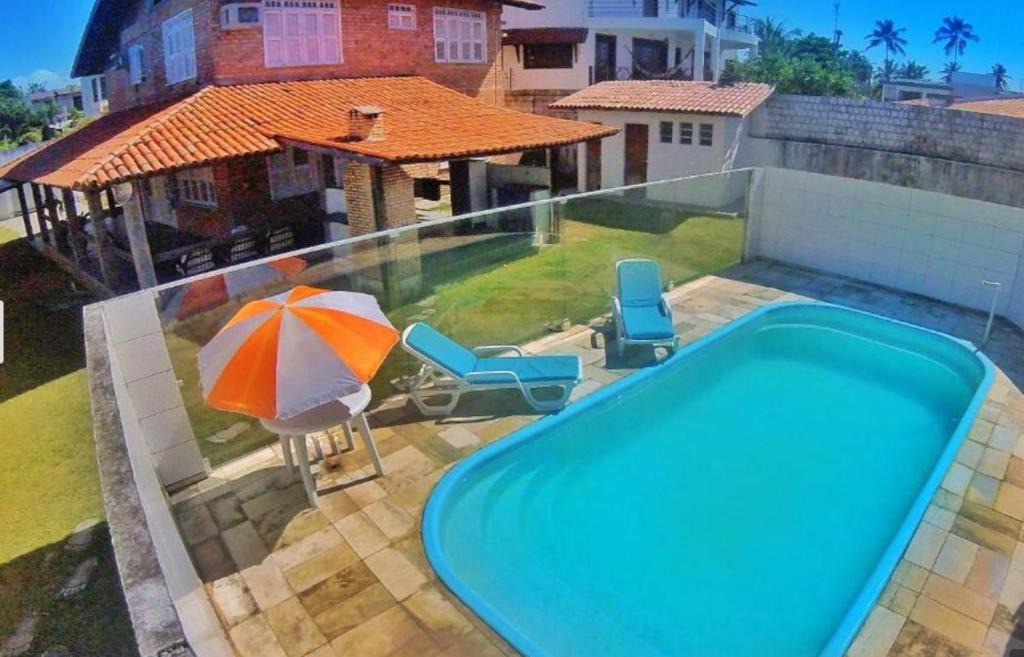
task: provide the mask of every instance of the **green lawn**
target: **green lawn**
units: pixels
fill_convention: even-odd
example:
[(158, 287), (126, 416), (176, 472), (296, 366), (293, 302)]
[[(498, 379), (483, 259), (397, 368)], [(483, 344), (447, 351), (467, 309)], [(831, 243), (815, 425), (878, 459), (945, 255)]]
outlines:
[[(81, 305), (89, 299), (70, 290), (65, 275), (9, 230), (0, 229), (0, 297), (5, 303), (5, 361), (0, 367), (0, 455), (5, 462), (0, 472), (0, 640), (5, 640), (26, 613), (37, 611), (44, 618), (31, 654), (39, 654), (48, 647), (63, 645), (76, 655), (137, 655), (104, 525), (84, 556), (71, 554), (62, 549), (62, 542), (83, 519), (104, 517), (95, 459), (81, 329)], [(54, 601), (53, 592), (85, 556), (94, 556), (101, 562), (90, 589), (71, 601)]]
[[(454, 248), (429, 251), (425, 248), (420, 264), (422, 283), (416, 296), (387, 312), (398, 328), (423, 318), (468, 345), (491, 343), (521, 343), (545, 334), (545, 326), (565, 319), (582, 324), (608, 312), (614, 287), (614, 262), (627, 257), (649, 257), (659, 260), (666, 283), (677, 285), (739, 262), (743, 220), (728, 216), (691, 215), (681, 211), (613, 201), (582, 199), (565, 205), (561, 234), (552, 245), (535, 246), (532, 235), (504, 235)], [(184, 381), (183, 394), (203, 453), (215, 466), (275, 439), (247, 418), (212, 410), (201, 402), (195, 356), (200, 346), (209, 340), (226, 317), (206, 317), (179, 325), (168, 337), (175, 372)], [(413, 371), (415, 363), (397, 348), (373, 382), (377, 400), (394, 392), (390, 380)], [(227, 444), (216, 445), (203, 439), (237, 422), (249, 422), (251, 428)], [(348, 277), (320, 282), (323, 288), (351, 289)]]

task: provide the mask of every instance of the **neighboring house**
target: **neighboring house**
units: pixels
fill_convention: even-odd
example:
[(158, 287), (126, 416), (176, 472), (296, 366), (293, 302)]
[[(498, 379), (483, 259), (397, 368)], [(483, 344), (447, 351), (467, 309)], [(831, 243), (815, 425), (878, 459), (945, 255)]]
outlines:
[(107, 95), (107, 82), (104, 74), (83, 77), (80, 81), (82, 90), (83, 106), (83, 112), (86, 117), (93, 118), (105, 113), (109, 110), (109, 103)]
[(744, 161), (749, 115), (769, 98), (773, 91), (772, 86), (756, 83), (718, 84), (710, 82), (674, 81), (601, 82), (554, 103), (556, 109), (575, 111), (580, 120), (616, 128), (619, 132), (606, 140), (589, 142), (582, 147), (578, 158), (580, 189), (592, 190), (727, 170)]
[(962, 102), (956, 103), (950, 106), (950, 109), (1009, 117), (1020, 119), (1024, 119), (1024, 97), (1019, 96), (1012, 98), (1004, 98)]
[(57, 110), (52, 123), (56, 128), (68, 123), (74, 110), (83, 111), (83, 99), (81, 89), (75, 85), (53, 90), (42, 90), (30, 93), (28, 99), (30, 106), (34, 109), (39, 110), (45, 108), (48, 104), (53, 103)]
[(896, 79), (882, 84), (882, 100), (889, 102), (902, 102), (915, 101), (919, 104), (925, 104), (933, 106), (948, 106), (952, 103), (995, 98), (1018, 98), (1024, 95), (999, 89), (994, 75), (960, 72), (954, 72), (949, 83), (921, 80)]
[(535, 96), (550, 101), (599, 82), (616, 80), (663, 79), (717, 81), (726, 61), (758, 47), (752, 20), (726, 8), (732, 6), (725, 0), (560, 0), (539, 11), (527, 11), (507, 6), (504, 13), (503, 62), (510, 103), (539, 110), (547, 103), (531, 100)]
[[(563, 148), (613, 134), (612, 128), (515, 112), (493, 106), (501, 91), (495, 77), (502, 5), (537, 8), (530, 0), (299, 1), (225, 2), (218, 0), (96, 0), (73, 70), (75, 77), (104, 76), (111, 113), (70, 136), (0, 170), (0, 179), (33, 184), (40, 237), (98, 283), (117, 290), (141, 287), (305, 245), (416, 223), (416, 199), (437, 200), (442, 184), (449, 191), (453, 213), (485, 209), (491, 200), (510, 202), (549, 193)], [(483, 157), (537, 151), (528, 161), (552, 163), (519, 175)], [(73, 191), (85, 192), (89, 214), (76, 208)], [(498, 194), (505, 183), (520, 197)]]

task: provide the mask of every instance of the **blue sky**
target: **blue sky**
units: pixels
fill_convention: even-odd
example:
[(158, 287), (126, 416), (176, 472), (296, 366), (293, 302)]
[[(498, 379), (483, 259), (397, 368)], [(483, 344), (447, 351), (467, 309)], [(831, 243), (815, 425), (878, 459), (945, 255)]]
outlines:
[[(863, 48), (866, 44), (864, 37), (872, 30), (875, 20), (892, 19), (898, 27), (908, 28), (904, 36), (909, 42), (906, 48), (908, 57), (926, 65), (936, 77), (948, 59), (939, 44), (932, 44), (934, 33), (945, 16), (958, 15), (973, 25), (975, 32), (982, 40), (978, 43), (970, 43), (961, 61), (963, 71), (988, 73), (995, 62), (1002, 62), (1010, 71), (1012, 89), (1019, 89), (1024, 77), (1024, 48), (1020, 42), (1021, 26), (1024, 21), (1024, 5), (1003, 0), (975, 3), (947, 0), (858, 0), (841, 0), (840, 25), (844, 33), (844, 45), (848, 48)], [(759, 7), (747, 9), (751, 15), (760, 17), (769, 16), (785, 21), (787, 26), (826, 35), (832, 35), (834, 22), (833, 0), (759, 0)], [(868, 56), (879, 63), (885, 56), (880, 47), (868, 52)]]
[[(845, 33), (845, 46), (862, 48), (875, 19), (892, 18), (898, 26), (908, 28), (908, 56), (927, 65), (934, 75), (938, 72), (946, 59), (940, 47), (931, 43), (932, 36), (943, 16), (958, 14), (973, 25), (982, 42), (969, 45), (962, 64), (965, 71), (986, 72), (999, 60), (1010, 69), (1012, 88), (1019, 89), (1024, 81), (1024, 48), (1020, 39), (1021, 27), (1024, 23), (1024, 5), (1004, 1), (971, 3), (951, 0), (858, 0), (842, 0), (841, 26)], [(45, 3), (4, 0), (3, 25), (0, 29), (0, 79), (15, 78), (21, 83), (31, 79), (48, 80), (53, 87), (68, 75), (93, 0), (49, 0)], [(785, 21), (789, 27), (830, 35), (833, 28), (833, 0), (760, 0), (760, 6), (748, 10), (754, 16), (771, 16)], [(881, 49), (868, 53), (873, 59), (882, 60)], [(548, 0), (553, 3), (574, 0)]]

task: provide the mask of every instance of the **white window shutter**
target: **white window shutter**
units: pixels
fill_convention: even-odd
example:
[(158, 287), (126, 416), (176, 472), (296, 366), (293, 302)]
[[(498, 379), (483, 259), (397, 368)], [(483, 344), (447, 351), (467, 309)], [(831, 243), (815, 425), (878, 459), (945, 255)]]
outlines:
[(283, 18), (281, 12), (267, 10), (264, 14), (264, 34), (265, 60), (268, 67), (278, 67), (284, 65), (284, 49)]
[(339, 30), (339, 18), (337, 14), (333, 12), (325, 12), (320, 15), (320, 31), (322, 47), (321, 53), (323, 63), (328, 64), (335, 64), (341, 62), (341, 54)]
[(319, 44), (319, 17), (317, 12), (308, 12), (303, 15), (302, 20), (303, 25), (304, 59), (304, 63), (311, 64), (322, 62)]

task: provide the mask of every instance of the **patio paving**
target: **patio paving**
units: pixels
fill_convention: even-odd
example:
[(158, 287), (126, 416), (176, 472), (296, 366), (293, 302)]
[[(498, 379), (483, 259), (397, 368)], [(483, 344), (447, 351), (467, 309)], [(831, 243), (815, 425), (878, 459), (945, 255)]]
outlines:
[[(514, 392), (467, 395), (452, 418), (425, 420), (402, 396), (386, 400), (370, 417), (388, 475), (375, 479), (363, 446), (319, 465), (320, 508), (309, 509), (300, 482), (286, 471), (277, 447), (268, 447), (217, 469), (209, 479), (176, 494), (172, 500), (183, 536), (231, 640), (241, 657), (458, 657), (482, 657), (518, 654), (443, 587), (427, 562), (420, 537), (420, 516), (433, 486), (455, 461), (537, 419)], [(912, 542), (849, 654), (857, 656), (996, 656), (1024, 646), (1024, 392), (1024, 334), (1000, 320), (985, 351), (1000, 371), (980, 414)], [(762, 305), (783, 300), (820, 300), (874, 312), (979, 342), (984, 329), (984, 314), (836, 276), (760, 261), (695, 281), (670, 293), (682, 340), (686, 344)], [(528, 345), (528, 350), (579, 353), (584, 360), (586, 381), (573, 394), (578, 399), (650, 363), (650, 354), (635, 350), (624, 360), (605, 353), (602, 321)]]

